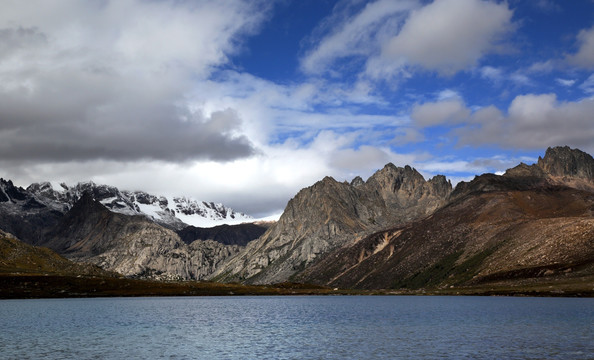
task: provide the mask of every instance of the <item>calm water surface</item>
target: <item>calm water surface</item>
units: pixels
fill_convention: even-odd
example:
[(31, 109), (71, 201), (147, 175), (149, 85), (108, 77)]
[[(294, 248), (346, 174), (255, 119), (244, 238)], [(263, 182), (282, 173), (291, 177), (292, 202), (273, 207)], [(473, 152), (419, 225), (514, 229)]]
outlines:
[(5, 359), (387, 359), (402, 358), (431, 359), (442, 358), (465, 359), (594, 359), (594, 299), (473, 297), (448, 297), (350, 296), (330, 297), (305, 296), (301, 297), (208, 297), (67, 299), (45, 300), (0, 300), (0, 358)]

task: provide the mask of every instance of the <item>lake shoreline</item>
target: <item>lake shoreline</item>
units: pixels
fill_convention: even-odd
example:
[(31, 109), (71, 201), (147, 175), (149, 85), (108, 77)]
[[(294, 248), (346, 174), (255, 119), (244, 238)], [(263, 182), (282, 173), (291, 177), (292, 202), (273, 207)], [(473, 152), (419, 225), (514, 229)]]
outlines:
[(503, 283), (495, 284), (486, 284), (470, 287), (456, 287), (433, 289), (385, 289), (373, 290), (351, 289), (340, 289), (308, 284), (288, 283), (269, 285), (247, 285), (236, 283), (219, 283), (200, 281), (161, 281), (134, 279), (118, 277), (76, 276), (46, 274), (14, 273), (16, 274), (0, 274), (0, 299), (77, 298), (112, 297), (179, 296), (234, 296), (257, 295), (267, 296), (306, 295), (371, 295), (462, 296), (496, 296), (535, 297), (594, 297), (594, 289), (586, 283), (564, 283), (560, 284), (538, 283), (515, 285)]

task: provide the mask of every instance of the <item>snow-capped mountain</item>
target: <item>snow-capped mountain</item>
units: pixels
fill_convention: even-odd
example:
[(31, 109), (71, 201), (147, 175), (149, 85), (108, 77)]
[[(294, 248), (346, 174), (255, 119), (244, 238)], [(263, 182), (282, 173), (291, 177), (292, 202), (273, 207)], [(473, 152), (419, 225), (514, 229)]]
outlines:
[(237, 224), (254, 220), (251, 216), (238, 212), (221, 204), (201, 201), (186, 197), (173, 197), (157, 196), (141, 191), (121, 191), (117, 187), (106, 185), (97, 185), (93, 181), (79, 183), (71, 188), (62, 182), (57, 190), (49, 182), (35, 183), (30, 185), (26, 190), (35, 196), (37, 200), (56, 210), (64, 212), (71, 208), (78, 199), (86, 192), (92, 193), (94, 199), (100, 202), (111, 211), (128, 215), (144, 215), (158, 223), (174, 229), (180, 229), (190, 225), (198, 227), (210, 227), (225, 224)]

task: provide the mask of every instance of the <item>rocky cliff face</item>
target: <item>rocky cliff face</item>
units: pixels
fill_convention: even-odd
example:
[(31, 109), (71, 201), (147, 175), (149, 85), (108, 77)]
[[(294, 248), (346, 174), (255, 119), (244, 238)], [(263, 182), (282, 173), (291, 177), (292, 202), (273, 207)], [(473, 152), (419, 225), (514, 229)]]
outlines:
[(572, 149), (566, 146), (562, 147), (548, 148), (543, 159), (540, 156), (536, 165), (546, 173), (554, 177), (571, 178), (576, 178), (588, 180), (594, 179), (594, 160), (592, 156), (578, 149)]
[(464, 197), (438, 210), (430, 217), (374, 234), (346, 247), (338, 249), (299, 275), (296, 280), (346, 288), (388, 289), (461, 286), (511, 280), (547, 280), (564, 281), (594, 275), (594, 215), (594, 194), (579, 190), (558, 187), (554, 188), (517, 191), (494, 191)]
[(594, 160), (592, 156), (578, 149), (572, 149), (565, 146), (563, 147), (555, 147), (547, 149), (544, 157), (539, 157), (537, 163), (530, 166), (525, 164), (521, 164), (514, 168), (507, 171), (505, 176), (511, 179), (532, 179), (533, 183), (537, 182), (570, 187), (590, 191), (594, 191)]
[(532, 166), (522, 165), (510, 170), (503, 176), (488, 174), (479, 176), (469, 183), (462, 183), (457, 186), (448, 203), (429, 217), (373, 234), (345, 247), (339, 248), (297, 276), (296, 280), (340, 287), (379, 288), (412, 288), (462, 286), (500, 282), (569, 282), (594, 277), (594, 193), (582, 189), (581, 185), (591, 182), (594, 178), (589, 176), (591, 158), (579, 151), (566, 148), (548, 149), (544, 159)]
[(212, 273), (221, 261), (242, 249), (238, 246), (228, 246), (212, 241), (195, 241), (186, 245), (175, 232), (150, 221), (143, 216), (131, 216), (111, 212), (100, 203), (89, 193), (85, 193), (81, 198), (47, 236), (42, 244), (64, 255), (68, 258), (80, 262), (95, 264), (107, 270), (115, 271), (126, 276), (130, 276), (159, 279), (201, 279)]
[(0, 230), (3, 230), (14, 235), (23, 241), (30, 244), (37, 244), (42, 240), (47, 230), (55, 225), (63, 215), (62, 209), (57, 209), (41, 201), (22, 188), (17, 187), (9, 180), (0, 179)]
[(214, 278), (220, 280), (240, 280), (252, 283), (269, 283), (286, 281), (309, 266), (331, 250), (353, 241), (381, 228), (405, 222), (429, 214), (444, 203), (451, 190), (451, 184), (441, 175), (427, 181), (414, 169), (410, 167), (401, 168), (388, 164), (365, 182), (356, 177), (350, 184), (337, 182), (329, 176), (310, 187), (302, 190), (289, 202), (281, 218), (263, 236), (249, 244), (244, 251), (233, 258), (214, 274)]

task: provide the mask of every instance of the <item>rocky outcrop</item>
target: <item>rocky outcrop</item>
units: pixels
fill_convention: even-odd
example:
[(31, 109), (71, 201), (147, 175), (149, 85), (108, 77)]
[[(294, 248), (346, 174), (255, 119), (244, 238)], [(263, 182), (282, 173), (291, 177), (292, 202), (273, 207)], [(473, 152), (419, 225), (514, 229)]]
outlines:
[(197, 240), (188, 245), (184, 243), (167, 229), (148, 226), (137, 230), (128, 235), (114, 247), (98, 255), (85, 258), (76, 258), (77, 260), (95, 264), (102, 268), (117, 272), (125, 276), (163, 280), (201, 280), (213, 273), (223, 260), (239, 252), (242, 247), (230, 245), (223, 245), (217, 242), (209, 240), (205, 241)]
[(547, 148), (544, 158), (539, 157), (538, 161), (536, 165), (546, 173), (555, 177), (566, 177), (590, 180), (594, 179), (594, 160), (592, 156), (578, 149), (572, 149), (567, 146)]
[(47, 236), (47, 238), (42, 244), (73, 260), (98, 265), (104, 269), (117, 272), (126, 276), (160, 279), (201, 279), (213, 272), (224, 259), (240, 251), (240, 246), (228, 246), (212, 241), (195, 241), (186, 245), (175, 232), (152, 222), (143, 216), (131, 216), (111, 212), (100, 203), (89, 193), (85, 193), (81, 198)]
[(594, 191), (594, 160), (592, 156), (578, 149), (572, 149), (566, 146), (561, 147), (552, 147), (547, 149), (544, 157), (539, 157), (537, 163), (529, 166), (523, 163), (512, 169), (507, 170), (504, 176), (510, 179), (517, 181), (531, 179), (531, 183), (546, 183), (552, 185), (561, 185), (573, 188), (589, 191)]
[(288, 280), (318, 260), (331, 250), (357, 240), (373, 231), (428, 215), (444, 203), (451, 190), (451, 184), (442, 176), (437, 176), (427, 182), (415, 169), (408, 166), (401, 168), (388, 164), (363, 183), (361, 178), (355, 178), (351, 184), (338, 182), (328, 176), (314, 185), (300, 191), (288, 204), (279, 221), (268, 230), (263, 236), (249, 244), (244, 251), (231, 259), (212, 276), (219, 280), (240, 280), (251, 283), (274, 283)]
[(80, 183), (73, 187), (62, 184), (60, 190), (55, 190), (50, 183), (34, 183), (26, 189), (14, 186), (11, 181), (0, 179), (0, 229), (14, 234), (29, 244), (46, 246), (67, 257), (82, 262), (100, 265), (106, 269), (120, 272), (127, 275), (168, 279), (200, 279), (212, 273), (222, 260), (238, 252), (241, 246), (262, 234), (264, 230), (258, 225), (243, 224), (237, 228), (221, 227), (199, 231), (201, 236), (190, 239), (196, 234), (189, 230), (184, 232), (185, 242), (174, 232), (160, 225), (175, 229), (196, 229), (185, 224), (179, 218), (207, 217), (211, 220), (215, 218), (247, 219), (247, 217), (219, 204), (199, 202), (186, 198), (173, 198), (170, 202), (164, 197), (158, 197), (142, 192), (124, 192), (112, 186), (98, 185), (91, 182)]

